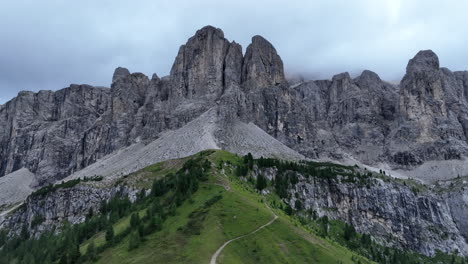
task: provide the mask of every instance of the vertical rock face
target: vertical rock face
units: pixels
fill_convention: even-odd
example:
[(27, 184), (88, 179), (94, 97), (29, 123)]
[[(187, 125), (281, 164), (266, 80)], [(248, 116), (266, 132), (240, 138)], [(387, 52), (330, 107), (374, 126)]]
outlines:
[(150, 84), (148, 77), (140, 73), (134, 73), (121, 78), (114, 82), (111, 87), (112, 103), (111, 108), (113, 125), (111, 130), (115, 131), (113, 148), (116, 149), (128, 145), (132, 139), (138, 136), (138, 135), (129, 136), (138, 121), (142, 122), (136, 117), (139, 109), (143, 106)]
[(391, 124), (395, 118), (397, 96), (395, 87), (382, 81), (376, 73), (366, 70), (359, 77), (352, 79), (348, 73), (342, 73), (334, 76), (331, 81), (314, 81), (306, 82), (293, 88), (296, 92), (295, 99), (302, 104), (305, 109), (302, 113), (308, 114), (308, 120), (303, 124), (306, 128), (302, 134), (298, 135), (299, 139), (294, 147), (309, 156), (316, 157), (328, 156), (334, 158), (342, 158), (344, 154), (350, 154), (362, 161), (368, 163), (373, 163), (384, 156), (385, 139), (389, 132)]
[(439, 69), (439, 61), (437, 55), (428, 49), (427, 51), (421, 51), (412, 59), (408, 63), (406, 74), (402, 80), (400, 92), (401, 93), (400, 110), (404, 118), (408, 120), (414, 120), (419, 118), (423, 115), (438, 116), (447, 116), (447, 111), (444, 99), (445, 93), (443, 86), (441, 73)]
[(22, 92), (15, 98), (6, 104), (0, 112), (0, 121), (2, 125), (0, 132), (0, 149), (1, 153), (0, 174), (6, 174), (24, 167), (37, 174), (39, 183), (67, 176), (72, 171), (77, 168), (76, 158), (79, 152), (80, 138), (105, 112), (109, 108), (110, 98), (109, 90), (83, 85), (71, 85), (70, 87), (56, 92), (42, 91), (38, 93)]
[(241, 83), (241, 75), (243, 60), (242, 49), (241, 45), (238, 44), (233, 41), (229, 46), (227, 53), (224, 60), (223, 85), (226, 89), (233, 87), (239, 87)]
[(119, 67), (115, 69), (112, 80), (113, 83), (117, 81), (117, 80), (125, 77), (129, 75), (130, 75), (130, 73), (128, 69), (120, 67)]
[[(115, 197), (117, 193), (127, 195), (131, 201), (135, 202), (138, 191), (133, 188), (126, 186), (95, 186), (83, 184), (78, 185), (70, 188), (61, 188), (47, 194), (33, 197), (28, 197), (23, 206), (21, 207), (4, 220), (0, 216), (0, 225), (4, 228), (17, 233), (21, 230), (22, 226), (26, 225), (30, 227), (31, 236), (38, 236), (54, 228), (61, 228), (66, 220), (69, 224), (78, 224), (85, 221), (91, 208), (94, 212), (99, 212), (102, 202), (107, 201), (113, 197)], [(36, 226), (30, 224), (39, 216), (43, 217), (45, 221)]]
[(246, 87), (253, 89), (264, 88), (272, 86), (285, 85), (286, 81), (284, 75), (283, 63), (281, 59), (278, 55), (273, 45), (262, 37), (257, 35), (252, 38), (252, 43), (247, 48), (244, 61), (244, 64), (242, 68), (242, 80)]
[(225, 58), (224, 66), (223, 87), (223, 91), (218, 104), (218, 113), (222, 120), (229, 123), (242, 116), (246, 116), (246, 99), (244, 93), (241, 92), (241, 73), (243, 60), (242, 47), (233, 41), (230, 45)]
[(338, 219), (353, 225), (358, 232), (370, 234), (374, 239), (385, 244), (410, 249), (425, 255), (433, 255), (439, 250), (451, 254), (455, 249), (463, 255), (468, 254), (466, 210), (461, 209), (467, 205), (468, 197), (467, 183), (457, 182), (457, 187), (447, 187), (455, 183), (447, 182), (436, 190), (432, 190), (428, 188), (421, 192), (416, 192), (410, 187), (398, 181), (371, 177), (370, 183), (366, 184), (348, 181), (343, 177), (324, 179), (291, 171), (279, 172), (277, 168), (265, 168), (253, 171), (255, 176), (259, 174), (263, 175), (269, 179), (275, 179), (289, 175), (297, 175), (298, 184), (292, 184), (289, 189), (289, 198), (285, 199), (288, 204), (294, 208), (297, 200), (301, 202), (304, 211), (315, 211), (319, 217), (326, 215), (332, 219)]
[(459, 72), (454, 72), (454, 75), (459, 85), (459, 86), (463, 88), (462, 92), (464, 96), (465, 100), (467, 100), (468, 102), (468, 71), (457, 71)]
[(189, 39), (186, 44), (181, 46), (178, 54), (171, 70), (171, 76), (175, 83), (175, 95), (189, 98), (205, 96), (220, 96), (224, 82), (224, 66), (226, 55), (229, 49), (230, 43), (224, 37), (222, 30), (208, 26), (197, 31), (195, 35)]
[(406, 70), (408, 75), (409, 74), (414, 73), (418, 73), (432, 71), (438, 71), (440, 66), (439, 65), (439, 60), (437, 55), (431, 50), (422, 50), (417, 53), (414, 58), (411, 59), (408, 64)]
[(246, 108), (245, 112), (248, 120), (251, 120), (265, 131), (284, 142), (289, 141), (288, 136), (296, 129), (294, 120), (298, 117), (290, 118), (290, 114), (295, 111), (291, 91), (287, 89), (288, 85), (284, 75), (283, 63), (272, 44), (260, 36), (254, 36), (251, 43), (247, 48), (242, 68), (242, 89), (246, 96)]
[(409, 165), (422, 164), (425, 160), (444, 159), (456, 159), (467, 155), (466, 125), (468, 105), (464, 95), (464, 87), (455, 74), (444, 68), (439, 68), (439, 61), (437, 55), (429, 50), (418, 53), (408, 64), (406, 73), (400, 85), (399, 104), (399, 120), (394, 131), (394, 141), (390, 149), (393, 161), (402, 165)]

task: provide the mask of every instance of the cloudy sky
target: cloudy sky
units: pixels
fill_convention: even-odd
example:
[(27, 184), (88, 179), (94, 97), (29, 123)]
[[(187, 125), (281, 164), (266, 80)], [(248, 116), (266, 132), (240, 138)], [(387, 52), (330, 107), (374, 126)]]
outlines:
[(226, 38), (242, 44), (244, 51), (252, 36), (259, 34), (271, 41), (284, 61), (286, 73), (301, 74), (310, 79), (328, 78), (337, 73), (347, 71), (354, 75), (366, 68), (375, 71), (385, 80), (398, 82), (404, 73), (407, 62), (420, 49), (432, 49), (438, 54), (442, 65), (453, 70), (468, 70), (468, 1), (436, 0), (342, 0), (265, 1), (241, 0), (221, 1), (135, 0), (131, 1), (107, 0), (54, 1), (50, 0), (15, 0), (0, 3), (0, 104), (9, 100), (21, 90), (56, 90), (75, 83), (109, 86), (113, 70), (118, 66), (128, 67), (131, 72), (142, 72), (149, 75), (155, 72), (161, 77), (168, 74), (178, 49), (198, 29), (209, 24), (223, 29)]

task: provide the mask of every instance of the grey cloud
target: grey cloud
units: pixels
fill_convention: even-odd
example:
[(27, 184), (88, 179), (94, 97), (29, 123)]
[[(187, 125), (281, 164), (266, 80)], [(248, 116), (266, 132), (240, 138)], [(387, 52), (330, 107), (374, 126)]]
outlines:
[(20, 90), (60, 89), (72, 83), (86, 83), (96, 85), (109, 86), (114, 68), (121, 66), (150, 75), (155, 71), (160, 76), (167, 75), (180, 45), (184, 43), (198, 29), (209, 24), (223, 29), (226, 37), (239, 43), (245, 48), (253, 35), (262, 35), (273, 43), (284, 61), (286, 72), (303, 75), (309, 78), (328, 78), (337, 73), (345, 71), (357, 74), (365, 68), (375, 71), (384, 79), (397, 82), (404, 73), (407, 61), (420, 49), (432, 49), (438, 54), (442, 65), (453, 70), (468, 69), (468, 51), (466, 47), (468, 35), (468, 18), (463, 10), (468, 10), (468, 1), (403, 0), (311, 1), (231, 1), (224, 3), (220, 1), (156, 1), (150, 0), (128, 1), (91, 0), (77, 1), (24, 1), (2, 2), (0, 13), (0, 104), (11, 98)]

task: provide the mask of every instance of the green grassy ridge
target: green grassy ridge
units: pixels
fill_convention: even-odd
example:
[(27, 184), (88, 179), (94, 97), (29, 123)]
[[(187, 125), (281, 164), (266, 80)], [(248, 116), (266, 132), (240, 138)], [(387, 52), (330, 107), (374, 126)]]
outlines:
[[(235, 241), (227, 246), (222, 253), (219, 259), (219, 263), (317, 263), (332, 263), (336, 261), (339, 263), (352, 263), (353, 254), (345, 249), (327, 244), (327, 242), (321, 241), (316, 238), (306, 238), (313, 235), (302, 234), (293, 231), (288, 220), (280, 219), (254, 235)], [(366, 261), (365, 263), (371, 263)]]
[[(279, 217), (273, 224), (255, 233), (233, 242), (224, 249), (218, 258), (218, 263), (375, 263), (361, 256), (369, 253), (365, 249), (359, 248), (351, 250), (343, 239), (343, 234), (346, 227), (342, 221), (330, 221), (328, 225), (329, 231), (326, 236), (320, 237), (320, 222), (301, 218), (299, 214), (288, 215), (283, 210), (286, 206), (275, 192), (271, 182), (267, 182), (267, 188), (270, 192), (266, 195), (259, 194), (254, 183), (237, 176), (239, 166), (249, 166), (249, 160), (221, 150), (208, 150), (183, 159), (167, 161), (155, 164), (117, 180), (113, 185), (126, 185), (136, 188), (151, 189), (155, 180), (167, 183), (172, 179), (177, 179), (192, 166), (205, 168), (207, 160), (211, 167), (198, 183), (198, 188), (179, 203), (173, 196), (174, 190), (170, 189), (161, 197), (162, 203), (176, 202), (173, 212), (166, 212), (167, 216), (162, 224), (162, 230), (150, 233), (142, 237), (137, 248), (129, 250), (130, 241), (138, 231), (130, 228), (130, 214), (128, 213), (111, 224), (118, 240), (110, 245), (106, 240), (104, 230), (96, 233), (86, 240), (81, 242), (78, 248), (81, 255), (85, 255), (91, 242), (99, 249), (96, 263), (208, 263), (213, 253), (227, 240), (248, 234), (271, 220), (273, 216), (272, 209)], [(347, 175), (360, 168), (337, 165), (327, 168), (328, 163), (313, 164), (315, 169), (325, 169), (324, 178), (334, 177), (331, 172)], [(144, 218), (152, 208), (149, 200), (143, 199), (132, 206), (131, 213), (138, 212), (140, 218)], [(450, 256), (441, 255), (433, 259), (427, 258), (425, 263), (448, 263)], [(15, 263), (29, 263), (27, 256), (17, 259)], [(67, 237), (59, 237), (58, 243), (68, 242)], [(80, 257), (79, 262), (86, 262), (87, 257)], [(460, 259), (456, 258), (456, 263), (462, 263)], [(287, 162), (277, 161), (284, 166)], [(28, 243), (23, 251), (27, 252)], [(264, 205), (270, 205), (271, 210)], [(356, 234), (356, 240), (361, 235)], [(382, 253), (387, 249), (382, 247)], [(176, 186), (170, 184), (171, 189)]]
[[(342, 221), (329, 221), (329, 234), (324, 238), (319, 237), (317, 223), (312, 221), (306, 222), (294, 216), (288, 216), (280, 210), (276, 209), (280, 219), (270, 226), (252, 235), (233, 242), (226, 247), (218, 258), (218, 263), (353, 263), (374, 263), (347, 248), (342, 236), (346, 227)], [(230, 228), (228, 224), (222, 223), (223, 235), (216, 234), (216, 229), (202, 229), (200, 235), (190, 236), (180, 232), (180, 227), (176, 229), (169, 221), (168, 226), (169, 230), (162, 231), (159, 236), (156, 234), (146, 240), (138, 251), (128, 252), (125, 244), (127, 240), (117, 247), (117, 252), (112, 248), (102, 254), (102, 264), (109, 260), (115, 261), (115, 263), (158, 263), (163, 261), (171, 263), (203, 263), (208, 261), (209, 257), (216, 249), (214, 243), (220, 245), (234, 236), (228, 236)], [(230, 208), (235, 212), (242, 212), (241, 207), (245, 209), (244, 202), (256, 203), (258, 208), (264, 207), (262, 202), (266, 201), (270, 204), (279, 205), (283, 202), (274, 194), (263, 196), (257, 194), (252, 184), (241, 181), (235, 176), (236, 166), (242, 165), (244, 161), (239, 157), (224, 151), (216, 151), (208, 157), (216, 167), (208, 182), (204, 183), (206, 188), (211, 184), (215, 187), (220, 188), (220, 193), (227, 193), (222, 186), (230, 185), (232, 192), (239, 193), (242, 201), (237, 201), (234, 206), (223, 199), (218, 206), (224, 208)], [(439, 253), (433, 258), (429, 258), (408, 252), (403, 256), (429, 263), (451, 263), (452, 257), (448, 255)], [(220, 224), (220, 219), (227, 214), (223, 212), (210, 211), (209, 217), (203, 219), (203, 226), (212, 227)], [(339, 172), (353, 171), (356, 167), (342, 166), (332, 166)], [(392, 181), (390, 177), (380, 174), (372, 173), (373, 177), (384, 177)], [(181, 215), (177, 214), (175, 218), (188, 219), (190, 214)], [(147, 252), (161, 252), (163, 257), (159, 259), (152, 253)], [(324, 168), (327, 164), (313, 164), (317, 168)], [(393, 251), (384, 247), (380, 247), (383, 253)], [(356, 250), (363, 253), (367, 253), (366, 249), (358, 248)], [(456, 263), (462, 263), (460, 258), (455, 258)], [(197, 199), (199, 193), (195, 193), (193, 199)], [(184, 204), (179, 210), (185, 211)], [(119, 256), (115, 260), (109, 256)], [(243, 229), (237, 221), (238, 228)], [(263, 224), (269, 221), (265, 218)], [(217, 217), (218, 221), (213, 222)], [(355, 235), (360, 239), (360, 235)]]
[[(234, 176), (235, 166), (242, 163), (242, 158), (225, 151), (214, 151), (207, 157), (214, 165), (208, 178), (191, 197), (176, 209), (176, 214), (165, 221), (162, 230), (145, 237), (145, 241), (136, 250), (128, 251), (128, 238), (101, 253), (97, 263), (208, 263), (212, 255), (225, 241), (239, 236), (248, 234), (271, 220), (273, 216), (272, 212), (263, 204), (268, 200), (256, 193), (250, 184), (243, 182)], [(284, 241), (295, 241), (290, 246), (291, 250), (280, 255), (273, 254), (277, 250), (269, 250), (262, 253), (264, 260), (278, 259), (275, 263), (308, 263), (312, 260), (316, 263), (354, 263), (353, 258), (365, 259), (340, 246), (332, 244), (305, 231), (297, 232), (298, 228), (291, 223), (289, 217), (278, 211), (281, 217), (273, 224), (274, 228), (268, 227), (239, 240), (224, 249), (217, 263), (258, 263), (258, 256), (236, 247), (237, 243), (243, 244), (253, 240), (264, 248), (278, 249)], [(203, 204), (217, 195), (222, 195), (221, 199), (211, 206), (199, 223), (200, 227), (199, 234), (186, 233), (185, 227), (192, 220), (190, 216), (199, 210)], [(275, 240), (275, 247), (270, 243)], [(229, 184), (230, 190), (225, 189)], [(236, 250), (231, 252), (231, 247)]]

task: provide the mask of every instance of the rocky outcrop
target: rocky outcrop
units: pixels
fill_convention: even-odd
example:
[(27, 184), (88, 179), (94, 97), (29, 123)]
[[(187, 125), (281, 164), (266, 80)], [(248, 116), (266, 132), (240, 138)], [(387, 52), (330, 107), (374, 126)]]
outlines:
[(299, 144), (289, 141), (289, 146), (310, 157), (320, 158), (327, 157), (340, 160), (351, 157), (369, 165), (386, 163), (395, 169), (411, 169), (430, 160), (444, 160), (461, 159), (467, 155), (467, 116), (468, 104), (466, 98), (466, 74), (462, 72), (453, 73), (444, 68), (439, 68), (439, 60), (433, 51), (421, 51), (408, 63), (407, 72), (398, 88), (381, 80), (377, 74), (367, 70), (354, 80), (346, 73), (335, 75), (331, 81), (309, 81), (293, 87), (296, 92), (296, 99), (302, 103), (308, 114), (308, 128), (299, 136), (302, 140)]
[(390, 161), (403, 166), (408, 166), (421, 164), (428, 160), (442, 160), (459, 159), (468, 154), (466, 131), (468, 104), (465, 97), (463, 84), (457, 76), (447, 69), (439, 67), (439, 61), (437, 55), (431, 51), (421, 51), (408, 63), (407, 71), (400, 85), (398, 119), (392, 132), (392, 140), (389, 146), (389, 155)]
[(272, 44), (262, 37), (257, 35), (252, 38), (252, 43), (247, 48), (242, 69), (242, 80), (246, 89), (256, 90), (256, 89), (274, 86), (285, 85), (286, 81), (284, 75), (283, 63)]
[(181, 46), (171, 70), (171, 78), (173, 81), (173, 90), (171, 91), (174, 97), (180, 97), (193, 98), (206, 96), (211, 99), (219, 97), (222, 93), (226, 82), (239, 82), (240, 74), (240, 63), (242, 56), (239, 45), (235, 43), (231, 43), (225, 38), (222, 30), (210, 26), (206, 26), (196, 32), (195, 36), (189, 39), (187, 43)]
[(128, 69), (121, 67), (117, 67), (119, 68), (116, 68), (113, 75), (112, 82), (113, 83), (122, 78), (124, 78), (129, 75), (130, 75), (130, 73)]
[[(285, 172), (294, 173), (298, 176), (298, 183), (289, 187), (290, 198), (284, 200), (294, 208), (297, 200), (301, 201), (303, 212), (311, 212), (315, 211), (318, 217), (327, 216), (331, 219), (338, 219), (354, 226), (358, 232), (369, 234), (376, 240), (383, 244), (413, 250), (425, 255), (432, 256), (439, 250), (450, 254), (456, 251), (463, 255), (468, 255), (466, 213), (465, 209), (468, 205), (468, 183), (459, 180), (455, 183), (448, 182), (444, 183), (445, 186), (433, 187), (412, 186), (387, 178), (372, 177), (369, 183), (350, 182), (339, 176), (334, 179), (324, 179), (312, 177), (307, 177), (295, 172)], [(278, 171), (273, 167), (260, 170), (256, 170), (256, 174), (261, 174), (270, 179), (278, 178)], [(454, 184), (459, 186), (454, 188)]]
[(70, 87), (56, 92), (46, 91), (40, 91), (39, 93), (21, 92), (17, 97), (5, 104), (4, 108), (0, 112), (0, 158), (0, 175), (4, 175), (22, 168), (27, 168), (37, 176), (39, 183), (64, 177), (79, 167), (77, 157), (81, 151), (82, 137), (90, 127), (94, 125), (109, 108), (110, 102), (110, 90), (84, 85), (71, 85)]
[(31, 235), (35, 236), (62, 226), (66, 222), (72, 224), (76, 224), (84, 222), (91, 209), (96, 214), (98, 214), (102, 203), (107, 201), (118, 194), (123, 197), (127, 197), (134, 203), (138, 190), (122, 185), (110, 187), (105, 187), (95, 183), (82, 183), (73, 187), (67, 188), (61, 188), (43, 195), (29, 196), (25, 203), (2, 220), (0, 216), (0, 227), (18, 234), (25, 225), (30, 231)]
[(308, 156), (317, 158), (326, 157), (337, 159), (350, 155), (367, 164), (374, 164), (378, 161), (385, 160), (386, 150), (386, 138), (390, 132), (391, 126), (396, 118), (396, 105), (397, 97), (396, 88), (380, 79), (378, 75), (367, 70), (353, 80), (348, 73), (336, 74), (331, 81), (309, 81), (294, 87), (296, 100), (300, 101), (305, 108), (304, 112), (308, 115), (307, 130), (299, 136), (301, 140), (297, 142), (294, 148), (299, 150)]

